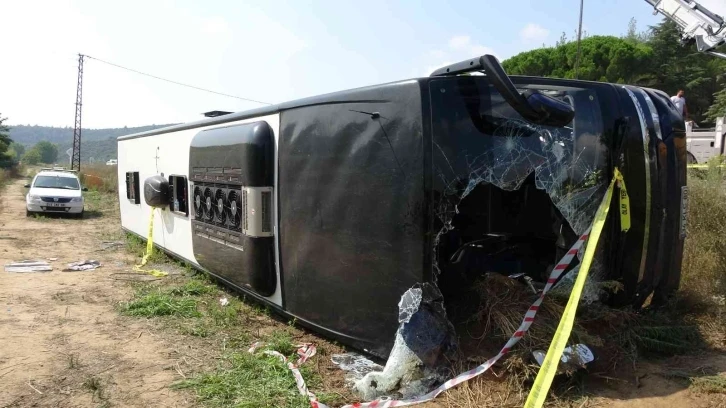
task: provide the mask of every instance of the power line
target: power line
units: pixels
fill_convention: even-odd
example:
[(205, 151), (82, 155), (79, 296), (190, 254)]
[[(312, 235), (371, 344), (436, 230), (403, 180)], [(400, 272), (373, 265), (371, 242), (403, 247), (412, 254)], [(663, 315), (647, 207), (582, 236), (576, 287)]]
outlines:
[(182, 83), (164, 78), (153, 75), (129, 68), (113, 63), (96, 58), (85, 54), (85, 57), (132, 72), (147, 76), (164, 81), (198, 90), (207, 92), (219, 95), (238, 99), (251, 102), (268, 105), (272, 105), (272, 103), (265, 102), (256, 100), (223, 93)]

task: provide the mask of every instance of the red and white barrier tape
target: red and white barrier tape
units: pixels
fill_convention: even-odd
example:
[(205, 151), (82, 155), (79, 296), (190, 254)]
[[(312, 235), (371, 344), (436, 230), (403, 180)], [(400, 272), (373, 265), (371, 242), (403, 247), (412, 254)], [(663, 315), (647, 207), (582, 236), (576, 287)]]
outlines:
[[(524, 317), (522, 323), (498, 354), (484, 363), (449, 380), (427, 394), (407, 400), (389, 400), (381, 399), (363, 403), (355, 403), (346, 405), (340, 408), (383, 408), (413, 405), (433, 400), (441, 393), (459, 384), (483, 374), (501, 358), (510, 352), (511, 348), (516, 345), (529, 329), (545, 296), (560, 276), (565, 271), (584, 244), (589, 234), (589, 228), (575, 243), (553, 269), (541, 294), (529, 308)], [(328, 406), (318, 401), (314, 394), (308, 390), (304, 380), (297, 367), (315, 354), (315, 347), (311, 344), (304, 344), (296, 351), (300, 358), (296, 364), (288, 363), (285, 356), (275, 351), (267, 350), (263, 353), (277, 356), (287, 363), (294, 376), (301, 395), (309, 397), (312, 408), (328, 408)], [(249, 353), (254, 353), (261, 343), (257, 342), (249, 349)]]
[[(292, 372), (301, 395), (308, 397), (313, 408), (322, 408), (326, 406), (319, 403), (316, 396), (310, 391), (308, 389), (298, 367), (316, 354), (316, 347), (310, 343), (305, 343), (297, 346), (298, 348), (296, 352), (299, 357), (296, 363), (289, 362), (286, 356), (274, 350), (264, 350), (264, 354), (278, 357), (285, 363)], [(264, 344), (261, 342), (255, 342), (248, 350), (249, 353), (255, 353), (257, 349)]]

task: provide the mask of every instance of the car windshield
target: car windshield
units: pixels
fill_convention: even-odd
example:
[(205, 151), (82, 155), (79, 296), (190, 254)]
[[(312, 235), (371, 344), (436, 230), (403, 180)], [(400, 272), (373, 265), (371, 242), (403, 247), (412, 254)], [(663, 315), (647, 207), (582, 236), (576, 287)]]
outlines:
[(50, 188), (67, 189), (76, 190), (80, 189), (80, 187), (78, 179), (73, 177), (53, 176), (38, 176), (35, 182), (33, 187), (38, 188)]

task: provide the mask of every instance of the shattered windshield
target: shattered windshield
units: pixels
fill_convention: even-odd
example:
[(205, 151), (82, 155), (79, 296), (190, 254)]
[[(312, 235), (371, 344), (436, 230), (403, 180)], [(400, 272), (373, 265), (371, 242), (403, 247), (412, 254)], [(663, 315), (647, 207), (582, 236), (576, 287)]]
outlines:
[(63, 189), (76, 190), (81, 189), (77, 178), (70, 177), (56, 176), (38, 176), (34, 184), (33, 188), (50, 188)]
[[(405, 398), (420, 396), (431, 389), (430, 385), (445, 380), (442, 361), (451, 361), (459, 355), (479, 357), (487, 354), (482, 341), (497, 321), (485, 308), (492, 304), (481, 301), (503, 293), (511, 299), (521, 295), (525, 306), (548, 279), (556, 264), (590, 225), (605, 191), (608, 152), (596, 90), (559, 86), (535, 89), (574, 106), (576, 114), (570, 124), (560, 128), (534, 124), (523, 119), (483, 77), (460, 76), (432, 80), (430, 84), (432, 145), (431, 149), (433, 209), (433, 282), (413, 287), (403, 294), (399, 306), (399, 327), (386, 366), (379, 372), (371, 372), (355, 383), (356, 390), (368, 400), (396, 389)], [(520, 91), (534, 86), (519, 85)]]
[(431, 81), (433, 126), (434, 189), (443, 195), (437, 203), (437, 217), (445, 229), (457, 211), (457, 205), (481, 183), (487, 183), (505, 191), (519, 190), (529, 177), (533, 177), (536, 188), (545, 191), (574, 232), (579, 234), (585, 231), (593, 217), (604, 185), (603, 172), (606, 168), (606, 148), (602, 139), (602, 120), (595, 90), (569, 87), (554, 87), (537, 90), (574, 105), (576, 112), (575, 119), (567, 127), (559, 128), (536, 125), (523, 120), (482, 77), (460, 77)]

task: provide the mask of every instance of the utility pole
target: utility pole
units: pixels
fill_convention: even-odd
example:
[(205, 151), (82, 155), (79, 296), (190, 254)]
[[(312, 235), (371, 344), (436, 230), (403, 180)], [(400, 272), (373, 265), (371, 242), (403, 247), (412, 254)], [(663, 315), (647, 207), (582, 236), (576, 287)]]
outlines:
[(80, 171), (81, 153), (81, 128), (82, 100), (82, 89), (83, 69), (84, 55), (78, 53), (79, 57), (76, 104), (75, 115), (75, 123), (73, 137), (73, 141), (71, 165), (71, 169)]
[(583, 10), (584, 4), (584, 0), (581, 0), (580, 2), (579, 23), (577, 41), (577, 51), (575, 63), (575, 79), (578, 79), (579, 75), (579, 67), (581, 50), (580, 48), (582, 29)]

